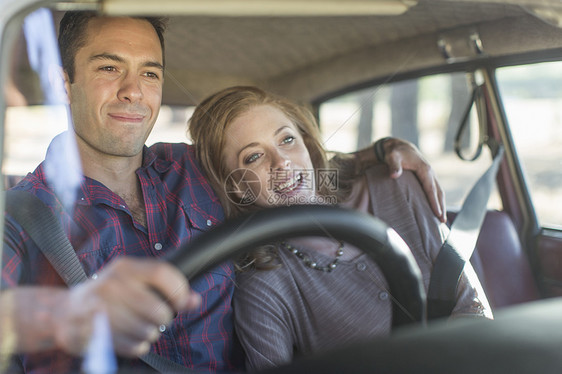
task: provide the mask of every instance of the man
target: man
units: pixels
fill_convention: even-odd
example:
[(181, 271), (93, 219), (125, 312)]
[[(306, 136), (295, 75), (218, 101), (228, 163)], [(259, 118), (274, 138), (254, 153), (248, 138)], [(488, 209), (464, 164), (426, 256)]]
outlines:
[[(144, 144), (155, 122), (161, 103), (164, 64), (163, 23), (155, 18), (103, 18), (91, 13), (67, 13), (60, 24), (59, 41), (73, 121), (72, 131), (76, 137), (84, 176), (73, 211), (63, 210), (45, 177), (44, 162), (15, 188), (36, 194), (58, 215), (86, 273), (93, 279), (69, 291), (59, 288), (64, 284), (18, 223), (7, 216), (2, 280), (5, 286), (38, 285), (55, 287), (64, 310), (72, 313), (52, 316), (47, 310), (55, 328), (64, 324), (66, 332), (77, 331), (76, 336), (61, 337), (55, 330), (46, 347), (59, 349), (44, 352), (40, 347), (17, 347), (32, 353), (21, 356), (21, 364), (27, 372), (79, 372), (80, 359), (76, 355), (83, 351), (84, 337), (90, 334), (96, 304), (108, 314), (116, 351), (126, 356), (134, 356), (151, 350), (161, 356), (188, 367), (214, 372), (237, 369), (233, 354), (231, 297), (234, 289), (232, 263), (223, 264), (190, 285), (203, 302), (179, 280), (177, 272), (160, 263), (139, 258), (159, 258), (223, 220), (223, 212), (216, 197), (195, 162), (192, 147), (185, 144), (158, 144), (148, 148)], [(435, 183), (431, 170), (415, 149), (396, 140), (383, 143), (387, 154), (386, 159), (399, 174), (403, 165), (419, 170), (427, 186)], [(370, 149), (357, 156), (361, 163), (376, 162)], [(431, 190), (435, 208), (441, 200), (439, 187)], [(145, 365), (137, 359), (121, 360), (136, 369)], [(53, 157), (58, 145), (54, 140), (46, 157)], [(45, 300), (36, 298), (28, 304), (34, 309)], [(158, 299), (152, 289), (156, 289), (168, 302)], [(32, 292), (45, 292), (44, 287), (32, 287)], [(13, 294), (24, 300), (20, 290), (16, 288)]]

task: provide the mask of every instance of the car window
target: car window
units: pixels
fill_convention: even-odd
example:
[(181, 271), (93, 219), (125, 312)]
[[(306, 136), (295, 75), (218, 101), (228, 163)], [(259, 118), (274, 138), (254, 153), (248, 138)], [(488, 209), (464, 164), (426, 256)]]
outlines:
[(539, 223), (543, 226), (553, 226), (562, 227), (562, 158), (562, 61), (502, 68), (497, 71), (496, 77), (512, 135), (535, 209)]
[[(350, 152), (367, 146), (378, 138), (392, 136), (408, 140), (417, 145), (437, 173), (440, 182), (445, 191), (448, 209), (458, 210), (470, 188), (491, 163), (491, 157), (486, 147), (475, 162), (464, 161), (456, 155), (453, 148), (454, 138), (471, 96), (470, 86), (467, 74), (463, 73), (434, 75), (417, 79), (379, 85), (340, 96), (324, 102), (319, 106), (319, 116), (321, 131), (327, 148), (335, 151)], [(473, 107), (469, 120), (470, 125), (463, 138), (463, 154), (469, 158), (474, 151), (478, 140), (476, 111)], [(502, 205), (495, 191), (487, 204), (491, 208), (498, 208)]]
[[(5, 154), (3, 162), (3, 174), (13, 176), (23, 176), (32, 171), (44, 160), (47, 148), (53, 137), (67, 129), (68, 125), (66, 110), (65, 106), (47, 105), (34, 105), (32, 106), (20, 106), (8, 107), (6, 111), (5, 134)], [(154, 129), (147, 140), (146, 144), (151, 145), (157, 142), (189, 142), (187, 136), (187, 120), (195, 108), (191, 106), (184, 107), (178, 106), (162, 106), (158, 119), (154, 126)]]

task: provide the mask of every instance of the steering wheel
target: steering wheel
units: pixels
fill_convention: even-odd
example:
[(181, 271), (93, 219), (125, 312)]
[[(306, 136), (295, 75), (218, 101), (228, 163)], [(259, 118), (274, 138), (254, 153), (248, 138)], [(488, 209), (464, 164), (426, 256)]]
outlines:
[(258, 246), (287, 238), (301, 236), (328, 236), (347, 242), (363, 250), (374, 259), (380, 268), (388, 283), (393, 300), (393, 328), (412, 323), (426, 323), (426, 297), (419, 268), (406, 243), (390, 228), (380, 220), (364, 213), (338, 207), (314, 205), (295, 205), (261, 210), (227, 221), (194, 239), (189, 243), (181, 245), (167, 260), (179, 268), (189, 280), (194, 279), (225, 261), (238, 256)]

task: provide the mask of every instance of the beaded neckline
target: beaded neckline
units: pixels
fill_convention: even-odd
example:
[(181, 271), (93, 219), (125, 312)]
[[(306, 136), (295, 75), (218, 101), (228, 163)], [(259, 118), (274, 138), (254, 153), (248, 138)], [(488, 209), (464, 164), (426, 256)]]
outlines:
[(308, 255), (302, 252), (288, 243), (283, 240), (280, 244), (285, 248), (294, 254), (303, 261), (306, 266), (312, 269), (325, 272), (330, 272), (336, 268), (340, 258), (343, 254), (344, 243), (341, 240), (339, 243), (340, 245), (336, 251), (336, 255), (333, 261), (329, 264), (325, 266), (319, 266), (316, 261), (312, 260)]

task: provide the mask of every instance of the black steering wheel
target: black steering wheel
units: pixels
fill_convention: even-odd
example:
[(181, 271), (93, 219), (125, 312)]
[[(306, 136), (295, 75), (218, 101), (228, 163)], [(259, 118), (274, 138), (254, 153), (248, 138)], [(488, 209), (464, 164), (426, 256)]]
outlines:
[(381, 221), (369, 215), (355, 211), (331, 206), (307, 205), (282, 207), (260, 210), (233, 220), (229, 220), (179, 247), (167, 260), (179, 268), (190, 281), (223, 262), (258, 246), (291, 237), (304, 236), (328, 236), (347, 242), (363, 250), (370, 255), (379, 266), (389, 285), (389, 291), (393, 299), (393, 328), (412, 323), (426, 323), (426, 298), (419, 268), (406, 244), (394, 231)]

